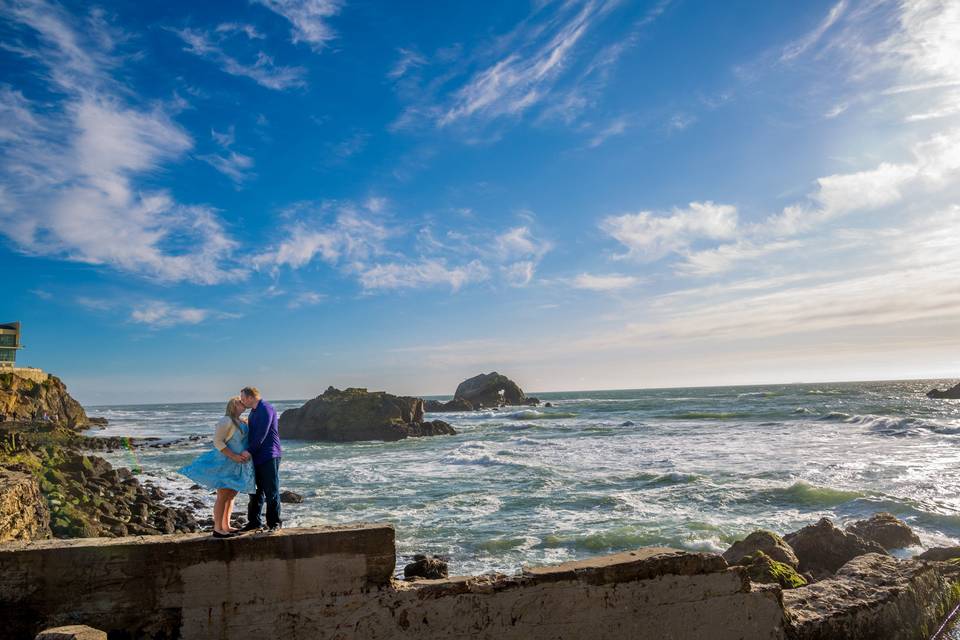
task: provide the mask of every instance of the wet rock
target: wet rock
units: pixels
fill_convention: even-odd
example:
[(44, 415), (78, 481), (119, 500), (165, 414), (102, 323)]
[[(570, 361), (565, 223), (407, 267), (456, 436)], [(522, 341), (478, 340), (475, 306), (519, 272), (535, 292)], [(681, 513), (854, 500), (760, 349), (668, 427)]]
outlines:
[(409, 580), (417, 578), (432, 579), (440, 579), (448, 577), (448, 569), (447, 562), (438, 556), (421, 554), (414, 555), (414, 561), (404, 567), (404, 578)]
[(632, 421), (628, 420), (623, 422), (618, 426), (625, 427), (636, 426), (636, 424)]
[(108, 426), (108, 419), (104, 417), (88, 417), (88, 425), (94, 427), (98, 427), (102, 428)]
[(723, 558), (731, 565), (741, 564), (743, 559), (758, 552), (762, 552), (774, 560), (786, 564), (796, 570), (799, 565), (799, 560), (793, 549), (778, 534), (765, 530), (757, 530), (748, 535), (744, 540), (736, 542), (723, 554)]
[(455, 398), (446, 402), (434, 400), (424, 400), (424, 410), (428, 412), (453, 412), (472, 411), (477, 408), (470, 401), (460, 398)]
[(374, 440), (393, 441), (414, 437), (456, 433), (451, 427), (442, 421), (424, 422), (424, 407), (422, 399), (396, 396), (383, 392), (369, 392), (365, 389), (349, 388), (342, 391), (331, 387), (321, 395), (309, 401), (301, 407), (284, 411), (280, 418), (280, 431), (285, 437), (302, 439), (341, 442)]
[(960, 547), (934, 547), (916, 556), (915, 559), (931, 561), (947, 561), (960, 558)]
[(553, 404), (550, 402), (546, 402), (544, 405), (545, 408), (549, 408), (553, 407)]
[(792, 589), (807, 585), (807, 580), (798, 574), (794, 567), (786, 563), (777, 561), (773, 559), (762, 551), (758, 551), (741, 559), (739, 564), (746, 567), (748, 575), (754, 583), (778, 584), (782, 589)]
[(934, 399), (960, 399), (960, 382), (947, 390), (933, 389), (927, 392), (927, 397)]
[(292, 504), (298, 504), (303, 502), (303, 496), (295, 492), (287, 490), (285, 490), (280, 493), (280, 499), (281, 503)]
[(520, 387), (506, 376), (495, 372), (487, 374), (479, 374), (460, 383), (455, 391), (454, 398), (468, 401), (473, 405), (487, 408), (508, 405), (522, 405), (540, 402), (535, 399), (528, 399)]
[(793, 550), (799, 560), (799, 571), (804, 574), (808, 573), (818, 580), (831, 575), (853, 558), (870, 553), (888, 555), (885, 549), (875, 542), (865, 540), (859, 536), (839, 529), (827, 518), (822, 518), (819, 522), (787, 535), (783, 538)]
[(875, 514), (869, 519), (859, 521), (846, 527), (846, 531), (856, 534), (865, 539), (878, 543), (887, 550), (903, 548), (921, 544), (919, 537), (905, 522), (886, 512)]
[(872, 553), (856, 557), (838, 570), (835, 576), (800, 588), (784, 591), (782, 597), (787, 613), (787, 637), (793, 640), (831, 640), (844, 638), (855, 639), (911, 640), (928, 638), (956, 603), (956, 593), (935, 564), (908, 560), (900, 561), (887, 555)]

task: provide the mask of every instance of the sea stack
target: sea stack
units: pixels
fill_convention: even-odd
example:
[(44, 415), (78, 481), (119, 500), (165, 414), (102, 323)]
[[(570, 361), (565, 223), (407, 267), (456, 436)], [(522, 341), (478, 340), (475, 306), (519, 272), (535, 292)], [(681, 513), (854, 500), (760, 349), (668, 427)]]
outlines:
[(927, 392), (927, 397), (934, 399), (960, 399), (960, 382), (947, 390), (942, 390), (935, 388)]
[(539, 399), (531, 397), (527, 397), (518, 384), (506, 376), (494, 371), (488, 374), (479, 374), (460, 383), (455, 392), (453, 399), (445, 403), (434, 400), (427, 400), (425, 407), (427, 411), (437, 412), (466, 411), (512, 405), (521, 405), (534, 406), (539, 405)]
[(363, 388), (348, 388), (341, 391), (331, 386), (321, 395), (309, 401), (301, 407), (284, 411), (280, 418), (280, 433), (286, 438), (340, 442), (377, 440), (394, 441), (412, 437), (456, 434), (455, 430), (445, 421), (424, 421), (424, 404), (421, 398), (397, 396), (382, 391), (370, 392)]

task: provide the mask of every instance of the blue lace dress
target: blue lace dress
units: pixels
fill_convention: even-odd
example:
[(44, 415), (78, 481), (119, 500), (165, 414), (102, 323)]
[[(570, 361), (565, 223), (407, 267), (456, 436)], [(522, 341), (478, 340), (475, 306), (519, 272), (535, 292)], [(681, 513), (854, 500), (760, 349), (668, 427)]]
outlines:
[[(251, 460), (244, 463), (235, 462), (215, 448), (200, 455), (185, 467), (179, 468), (178, 472), (207, 489), (218, 489), (223, 488), (232, 489), (240, 493), (256, 493), (253, 466)], [(241, 421), (226, 442), (228, 448), (238, 455), (247, 449), (248, 442), (248, 426)]]

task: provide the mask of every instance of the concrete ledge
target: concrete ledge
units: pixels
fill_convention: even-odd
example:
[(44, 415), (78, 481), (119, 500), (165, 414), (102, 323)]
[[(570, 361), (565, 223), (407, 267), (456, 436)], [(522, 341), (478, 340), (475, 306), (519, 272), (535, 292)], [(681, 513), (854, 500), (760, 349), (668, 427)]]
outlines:
[(246, 640), (261, 636), (289, 639), (442, 640), (485, 638), (500, 640), (697, 640), (781, 640), (784, 636), (784, 618), (779, 589), (753, 590), (742, 567), (729, 568), (719, 556), (656, 547), (549, 567), (531, 568), (516, 576), (490, 575), (408, 583), (393, 582), (395, 555), (393, 527), (378, 524), (281, 531), (221, 541), (202, 534), (113, 539), (55, 540), (0, 545), (0, 636), (26, 639), (47, 627), (84, 624), (106, 631), (112, 637)]
[(108, 539), (49, 540), (0, 544), (0, 616), (10, 637), (31, 637), (43, 628), (83, 623), (99, 629), (128, 632), (133, 636), (178, 637), (193, 629), (210, 629), (233, 612), (243, 611), (242, 622), (305, 606), (304, 601), (323, 599), (346, 593), (360, 593), (389, 584), (395, 565), (394, 530), (390, 525), (363, 525), (287, 530), (273, 534), (256, 534), (222, 541), (203, 534), (189, 534)]

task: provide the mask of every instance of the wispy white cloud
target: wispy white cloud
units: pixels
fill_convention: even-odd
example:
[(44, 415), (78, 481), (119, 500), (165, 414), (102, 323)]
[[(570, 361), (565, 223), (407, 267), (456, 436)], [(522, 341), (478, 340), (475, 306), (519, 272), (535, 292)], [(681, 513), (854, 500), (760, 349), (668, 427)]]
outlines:
[(255, 0), (255, 1), (288, 20), (292, 24), (291, 35), (294, 43), (305, 42), (311, 46), (315, 51), (321, 50), (328, 42), (336, 37), (336, 33), (329, 24), (329, 19), (338, 14), (343, 6), (342, 0)]
[(474, 260), (464, 265), (451, 267), (441, 260), (431, 259), (423, 259), (412, 263), (390, 263), (376, 264), (362, 269), (358, 275), (361, 285), (367, 290), (418, 288), (428, 286), (446, 285), (455, 292), (467, 284), (486, 280), (489, 276), (489, 270), (478, 260)]
[(788, 61), (798, 57), (817, 43), (832, 26), (836, 23), (847, 7), (847, 0), (841, 0), (832, 7), (828, 13), (815, 28), (798, 39), (786, 45), (783, 49), (780, 57), (781, 61)]
[(490, 66), (476, 73), (467, 84), (458, 90), (454, 96), (452, 105), (443, 113), (438, 122), (443, 126), (474, 115), (481, 115), (488, 118), (520, 114), (545, 98), (578, 42), (583, 36), (596, 16), (600, 7), (596, 2), (588, 2), (576, 10), (542, 43), (535, 44), (529, 52), (512, 52)]
[(706, 202), (691, 202), (686, 209), (675, 208), (670, 212), (658, 214), (650, 211), (606, 217), (601, 223), (601, 228), (627, 248), (627, 253), (618, 257), (648, 260), (657, 260), (670, 253), (683, 251), (699, 239), (724, 240), (732, 238), (737, 233), (738, 216), (735, 206)]
[(314, 306), (323, 302), (327, 299), (327, 295), (317, 292), (310, 291), (300, 293), (295, 296), (288, 302), (287, 307), (290, 309), (297, 309), (309, 306)]
[(593, 136), (588, 143), (589, 148), (594, 148), (598, 147), (611, 137), (622, 135), (628, 129), (628, 122), (626, 118), (622, 116), (613, 119), (602, 129)]
[(254, 161), (251, 157), (232, 151), (228, 151), (223, 154), (207, 154), (196, 156), (210, 165), (218, 171), (228, 177), (236, 183), (239, 184), (252, 177), (250, 171), (254, 165)]
[(595, 291), (606, 292), (617, 291), (633, 287), (641, 282), (640, 278), (633, 276), (613, 273), (600, 275), (584, 273), (577, 276), (572, 280), (571, 285), (575, 288)]
[(143, 304), (133, 309), (130, 314), (130, 322), (147, 325), (154, 328), (164, 328), (179, 325), (192, 325), (201, 323), (209, 317), (211, 312), (206, 309), (177, 306), (169, 303), (153, 301)]
[(496, 236), (494, 244), (494, 252), (503, 263), (501, 269), (508, 284), (515, 286), (527, 286), (533, 279), (535, 271), (540, 261), (552, 248), (552, 242), (535, 238), (529, 226), (519, 226), (511, 228)]
[[(0, 92), (1, 110), (16, 119), (17, 131), (0, 141), (2, 207), (0, 211), (0, 231), (12, 239), (21, 250), (31, 254), (55, 256), (91, 264), (100, 264), (166, 281), (216, 282), (244, 276), (241, 268), (225, 266), (236, 244), (227, 234), (214, 209), (178, 204), (166, 191), (139, 189), (136, 180), (179, 158), (192, 147), (192, 139), (160, 105), (142, 109), (129, 104), (131, 93), (110, 75), (121, 64), (108, 48), (123, 38), (106, 36), (101, 28), (80, 22), (57, 5), (37, 1), (0, 6), (0, 11), (18, 31), (36, 34), (40, 45), (29, 53), (46, 69), (40, 77), (51, 90), (65, 96), (56, 108), (34, 105), (21, 94), (10, 89)], [(188, 251), (173, 250), (172, 245), (194, 247)]]
[(397, 80), (408, 74), (410, 71), (426, 64), (427, 60), (423, 55), (411, 49), (403, 48), (398, 48), (399, 57), (388, 74), (388, 77), (393, 80)]
[(222, 46), (225, 38), (230, 35), (231, 31), (219, 32), (209, 32), (187, 28), (169, 30), (174, 33), (187, 45), (184, 50), (214, 63), (224, 72), (236, 76), (249, 78), (264, 87), (274, 90), (283, 90), (306, 86), (306, 71), (303, 67), (276, 65), (273, 58), (262, 51), (256, 52), (254, 63), (244, 63), (226, 52)]
[(238, 185), (254, 176), (252, 172), (254, 164), (253, 158), (230, 149), (235, 141), (235, 127), (231, 125), (224, 134), (211, 129), (211, 136), (214, 141), (223, 148), (224, 152), (199, 155), (197, 157), (228, 177)]
[(238, 23), (221, 23), (216, 27), (215, 31), (219, 33), (235, 33), (233, 32), (243, 33), (247, 38), (252, 40), (257, 39), (265, 39), (266, 36), (259, 31), (254, 25)]
[[(371, 210), (358, 207), (350, 203), (301, 203), (291, 208), (287, 215), (294, 217), (294, 221), (287, 225), (284, 231), (285, 238), (273, 247), (253, 258), (253, 264), (259, 268), (275, 269), (281, 267), (296, 269), (303, 268), (318, 258), (329, 265), (350, 268), (385, 252), (384, 241), (392, 234), (389, 229), (371, 216)], [(367, 203), (378, 207), (380, 201), (372, 200)], [(334, 220), (327, 222), (322, 219), (332, 214)]]

